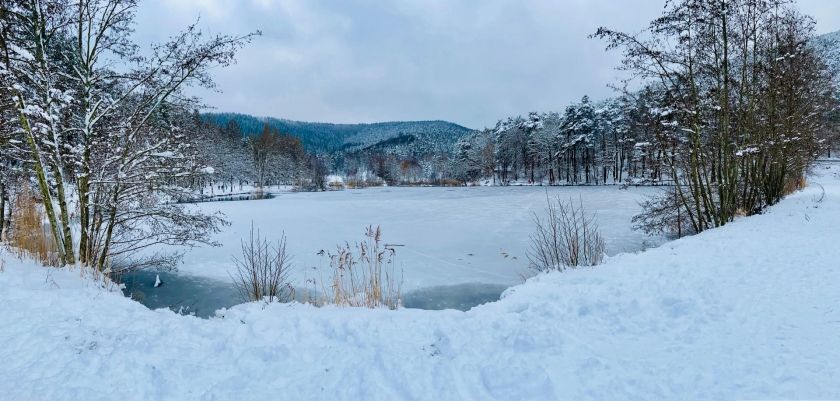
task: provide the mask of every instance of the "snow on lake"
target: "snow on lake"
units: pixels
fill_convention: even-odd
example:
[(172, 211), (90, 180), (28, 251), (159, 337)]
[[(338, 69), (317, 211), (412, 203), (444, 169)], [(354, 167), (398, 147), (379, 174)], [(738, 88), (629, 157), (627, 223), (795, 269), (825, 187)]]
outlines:
[(605, 239), (608, 255), (636, 251), (663, 243), (663, 238), (652, 238), (632, 229), (630, 218), (641, 210), (638, 202), (660, 189), (639, 187), (621, 190), (617, 187), (504, 187), (426, 188), (387, 187), (317, 193), (281, 193), (272, 199), (251, 201), (202, 203), (195, 206), (210, 212), (218, 210), (224, 213), (232, 224), (214, 238), (224, 246), (213, 248), (204, 247), (189, 250), (178, 269), (181, 274), (202, 276), (230, 281), (231, 258), (239, 253), (240, 240), (247, 237), (252, 223), (267, 238), (276, 241), (284, 231), (288, 240), (287, 250), (293, 255), (295, 285), (303, 285), (305, 279), (327, 279), (328, 258), (316, 254), (321, 250), (332, 251), (340, 242), (362, 240), (366, 225), (381, 225), (385, 243), (405, 245), (397, 248), (396, 267), (403, 272), (403, 292), (434, 286), (474, 283), (511, 285), (521, 282), (523, 274), (529, 274), (527, 255), (532, 224), (532, 212), (543, 212), (547, 195), (582, 200), (588, 212), (595, 214)]

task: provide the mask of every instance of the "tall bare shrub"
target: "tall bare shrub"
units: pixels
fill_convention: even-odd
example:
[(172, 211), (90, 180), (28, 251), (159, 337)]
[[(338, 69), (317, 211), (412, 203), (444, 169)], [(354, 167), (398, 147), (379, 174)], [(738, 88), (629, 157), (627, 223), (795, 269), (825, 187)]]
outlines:
[(255, 231), (252, 225), (249, 238), (241, 242), (241, 254), (239, 258), (234, 257), (235, 272), (231, 274), (235, 286), (245, 301), (253, 301), (266, 300), (270, 302), (288, 302), (294, 299), (294, 289), (289, 281), (289, 275), (291, 271), (291, 259), (286, 250), (286, 238), (284, 233), (276, 245), (272, 245), (269, 241), (261, 237), (259, 231)]
[(531, 247), (528, 253), (528, 257), (532, 267), (541, 271), (564, 270), (571, 267), (584, 266), (593, 266), (601, 263), (604, 255), (605, 243), (594, 216), (586, 213), (581, 200), (577, 204), (570, 200), (564, 201), (558, 197), (552, 201), (547, 196), (545, 216), (534, 213), (533, 219), (535, 226), (535, 230), (531, 237)]

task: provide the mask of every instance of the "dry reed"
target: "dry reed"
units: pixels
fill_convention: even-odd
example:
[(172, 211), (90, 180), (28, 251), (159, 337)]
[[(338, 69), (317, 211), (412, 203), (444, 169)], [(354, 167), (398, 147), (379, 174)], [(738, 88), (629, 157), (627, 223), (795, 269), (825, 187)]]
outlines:
[(330, 296), (323, 300), (322, 304), (332, 304), (341, 306), (396, 309), (400, 306), (401, 296), (400, 289), (402, 280), (397, 278), (394, 267), (394, 258), (395, 254), (394, 245), (383, 244), (381, 227), (368, 226), (366, 230), (364, 240), (352, 246), (348, 243), (338, 246), (335, 253), (329, 253), (332, 278)]
[(32, 258), (47, 266), (60, 266), (59, 251), (48, 223), (45, 223), (43, 207), (27, 188), (25, 188), (14, 198), (11, 223), (11, 228), (8, 235), (8, 241), (13, 250), (18, 256)]

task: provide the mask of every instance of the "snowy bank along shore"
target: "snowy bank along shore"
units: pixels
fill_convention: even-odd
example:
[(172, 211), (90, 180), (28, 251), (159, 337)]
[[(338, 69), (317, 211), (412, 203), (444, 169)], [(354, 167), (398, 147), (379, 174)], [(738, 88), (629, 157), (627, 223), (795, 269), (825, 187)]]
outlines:
[(342, 309), (294, 304), (246, 304), (219, 312), (208, 321), (163, 310), (152, 311), (81, 276), (80, 271), (43, 268), (5, 254), (0, 279), (0, 399), (456, 399), (840, 399), (840, 167), (817, 165), (806, 189), (793, 194), (761, 215), (740, 219), (731, 224), (639, 253), (616, 255), (597, 268), (542, 275), (507, 291), (502, 300), (464, 312), (452, 311)]

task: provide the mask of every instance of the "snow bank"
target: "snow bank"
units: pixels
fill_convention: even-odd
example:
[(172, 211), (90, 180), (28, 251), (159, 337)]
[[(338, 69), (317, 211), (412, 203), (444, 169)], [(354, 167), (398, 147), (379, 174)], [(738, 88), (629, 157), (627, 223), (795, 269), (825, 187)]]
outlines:
[(615, 256), (598, 268), (540, 276), (507, 291), (503, 300), (466, 311), (319, 309), (304, 305), (241, 305), (208, 320), (178, 315), (167, 310), (149, 311), (136, 303), (79, 278), (78, 272), (49, 270), (7, 258), (0, 281), (0, 399), (28, 399), (717, 399), (840, 398), (840, 234), (840, 168), (821, 170), (810, 187), (789, 197), (767, 213), (642, 253)]

